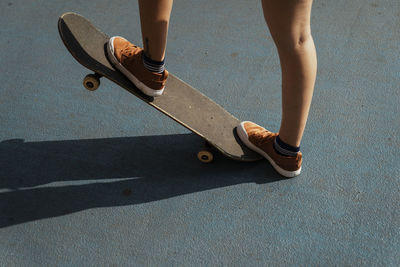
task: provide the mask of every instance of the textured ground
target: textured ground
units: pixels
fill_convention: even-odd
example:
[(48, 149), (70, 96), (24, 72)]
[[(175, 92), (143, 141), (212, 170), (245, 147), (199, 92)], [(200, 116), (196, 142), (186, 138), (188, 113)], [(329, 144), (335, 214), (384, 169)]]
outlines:
[[(109, 81), (103, 80), (101, 88), (93, 93), (83, 89), (81, 82), (87, 71), (70, 56), (58, 36), (57, 19), (63, 12), (74, 11), (84, 15), (108, 35), (121, 35), (141, 44), (137, 3), (133, 1), (116, 1), (6, 0), (0, 6), (0, 266), (128, 266), (202, 266), (206, 265), (249, 266), (331, 265), (400, 266), (400, 134), (399, 104), (400, 64), (400, 3), (395, 0), (314, 1), (312, 27), (319, 58), (319, 69), (310, 118), (302, 144), (305, 160), (301, 177), (282, 181), (267, 162), (238, 163), (218, 155), (212, 165), (202, 165), (194, 156), (203, 141)], [(206, 94), (240, 119), (255, 121), (277, 131), (280, 119), (280, 68), (275, 49), (264, 22), (259, 1), (176, 0), (172, 16), (167, 53), (168, 70)]]

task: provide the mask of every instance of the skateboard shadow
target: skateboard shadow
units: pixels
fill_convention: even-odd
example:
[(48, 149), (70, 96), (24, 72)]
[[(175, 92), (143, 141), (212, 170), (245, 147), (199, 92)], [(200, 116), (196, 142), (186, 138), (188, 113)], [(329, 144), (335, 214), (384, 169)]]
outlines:
[(193, 134), (173, 135), (100, 139), (35, 142), (25, 142), (21, 139), (0, 142), (0, 228), (31, 221), (59, 216), (97, 207), (109, 207), (140, 204), (192, 193), (244, 183), (254, 183), (261, 184), (276, 181), (282, 178), (265, 161), (246, 163), (230, 160), (215, 152), (215, 163), (203, 164), (196, 159), (197, 150), (202, 144), (202, 139)]

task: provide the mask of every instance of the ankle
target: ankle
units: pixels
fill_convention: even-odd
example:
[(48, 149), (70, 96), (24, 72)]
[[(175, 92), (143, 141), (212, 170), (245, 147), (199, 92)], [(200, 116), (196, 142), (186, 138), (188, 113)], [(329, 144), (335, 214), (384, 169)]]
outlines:
[(165, 59), (164, 59), (161, 61), (157, 61), (152, 59), (145, 54), (147, 53), (143, 53), (143, 63), (145, 68), (151, 72), (158, 73), (163, 73), (165, 69)]
[(282, 155), (285, 156), (296, 156), (300, 150), (300, 146), (293, 146), (283, 141), (279, 136), (276, 136), (274, 143), (274, 148), (277, 153)]

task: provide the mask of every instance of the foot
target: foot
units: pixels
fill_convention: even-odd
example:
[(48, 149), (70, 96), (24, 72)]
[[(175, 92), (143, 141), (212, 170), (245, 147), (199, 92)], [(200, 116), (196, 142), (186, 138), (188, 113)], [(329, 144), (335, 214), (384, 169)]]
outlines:
[(290, 178), (299, 175), (301, 171), (302, 157), (301, 152), (298, 152), (296, 156), (285, 156), (280, 154), (275, 150), (274, 145), (275, 139), (278, 134), (270, 132), (264, 128), (254, 123), (247, 121), (240, 123), (237, 129), (238, 134), (243, 143), (251, 149), (265, 157), (271, 164), (277, 172), (283, 176)]
[(162, 73), (151, 72), (144, 67), (143, 60), (144, 51), (142, 48), (138, 47), (121, 37), (118, 36), (110, 38), (107, 47), (107, 51), (108, 57), (113, 65), (127, 77), (139, 89), (145, 94), (153, 97), (162, 95), (164, 90), (166, 81), (168, 77), (168, 73), (165, 69)]

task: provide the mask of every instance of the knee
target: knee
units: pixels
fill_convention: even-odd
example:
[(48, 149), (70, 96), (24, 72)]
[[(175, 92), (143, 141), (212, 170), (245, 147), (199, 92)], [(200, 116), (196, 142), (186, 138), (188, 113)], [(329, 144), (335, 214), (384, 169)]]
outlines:
[(296, 43), (295, 47), (300, 47), (304, 46), (305, 43), (311, 39), (312, 39), (312, 37), (310, 33), (304, 33), (306, 34), (302, 34), (296, 38), (294, 38), (294, 42)]
[(312, 36), (310, 31), (303, 31), (305, 32), (294, 33), (286, 34), (288, 35), (283, 34), (274, 39), (276, 45), (278, 49), (278, 50), (292, 52), (300, 52), (304, 50), (304, 49), (308, 49), (313, 43), (313, 41)]

